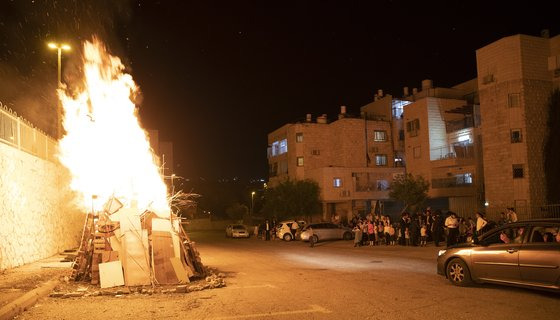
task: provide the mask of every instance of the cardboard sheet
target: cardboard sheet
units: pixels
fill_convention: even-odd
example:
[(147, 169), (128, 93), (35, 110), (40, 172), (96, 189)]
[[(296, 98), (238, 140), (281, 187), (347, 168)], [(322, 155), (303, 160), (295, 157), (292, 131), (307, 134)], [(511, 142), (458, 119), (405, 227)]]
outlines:
[(114, 261), (112, 262), (103, 263), (99, 264), (99, 268), (100, 284), (101, 288), (108, 288), (118, 286), (124, 286), (124, 281), (122, 265), (120, 261)]

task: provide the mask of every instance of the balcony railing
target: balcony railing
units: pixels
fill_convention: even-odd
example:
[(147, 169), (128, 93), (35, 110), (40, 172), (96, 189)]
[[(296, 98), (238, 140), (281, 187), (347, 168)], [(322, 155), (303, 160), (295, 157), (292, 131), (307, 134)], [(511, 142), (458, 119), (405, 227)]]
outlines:
[(433, 160), (456, 159), (467, 159), (474, 158), (475, 155), (474, 146), (472, 143), (467, 145), (460, 145), (446, 146), (435, 148), (430, 150), (430, 159)]

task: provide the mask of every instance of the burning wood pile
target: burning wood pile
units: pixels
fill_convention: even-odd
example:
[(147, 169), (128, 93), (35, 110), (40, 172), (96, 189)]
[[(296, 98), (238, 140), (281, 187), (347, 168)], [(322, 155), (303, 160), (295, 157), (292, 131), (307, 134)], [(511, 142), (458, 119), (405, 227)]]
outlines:
[(175, 214), (171, 214), (169, 218), (162, 218), (149, 211), (145, 211), (139, 214), (136, 208), (124, 208), (117, 199), (113, 198), (104, 206), (103, 211), (88, 213), (85, 222), (79, 251), (73, 267), (72, 279), (78, 281), (89, 281), (93, 284), (100, 284), (101, 288), (106, 288), (124, 285), (128, 286), (163, 285), (188, 283), (192, 277), (205, 277), (205, 269), (201, 262), (198, 252), (181, 226), (180, 219)]
[(169, 195), (162, 163), (150, 145), (148, 133), (140, 126), (137, 107), (135, 103), (139, 90), (119, 58), (111, 55), (101, 41), (94, 37), (92, 41), (85, 41), (83, 45), (83, 64), (80, 70), (84, 81), (59, 88), (58, 93), (64, 112), (63, 124), (65, 132), (58, 145), (58, 158), (71, 174), (70, 186), (76, 193), (77, 203), (86, 214), (80, 247), (74, 266), (72, 279), (99, 284), (103, 288), (125, 285), (132, 286), (157, 285), (187, 283), (191, 277), (205, 277), (205, 270), (193, 243), (182, 228), (175, 209), (192, 204), (191, 194), (178, 193)]

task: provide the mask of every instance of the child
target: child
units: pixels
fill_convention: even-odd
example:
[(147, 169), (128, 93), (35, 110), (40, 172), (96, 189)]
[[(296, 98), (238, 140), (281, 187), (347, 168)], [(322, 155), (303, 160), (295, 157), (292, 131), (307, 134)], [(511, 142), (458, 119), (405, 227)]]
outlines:
[(420, 246), (426, 246), (427, 233), (427, 229), (426, 224), (422, 224), (422, 226), (420, 230), (421, 239)]
[(405, 228), (405, 244), (406, 246), (410, 246), (410, 235), (409, 228)]
[(389, 235), (390, 243), (391, 245), (395, 245), (395, 227), (394, 229), (393, 225), (389, 225), (388, 233)]

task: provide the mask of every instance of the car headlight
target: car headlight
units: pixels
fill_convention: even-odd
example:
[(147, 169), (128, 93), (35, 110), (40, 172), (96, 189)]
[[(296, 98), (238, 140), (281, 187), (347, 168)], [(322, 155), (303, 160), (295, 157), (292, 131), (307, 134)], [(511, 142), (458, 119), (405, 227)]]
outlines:
[(438, 255), (438, 257), (446, 253), (446, 252), (445, 248), (444, 250), (439, 250)]

